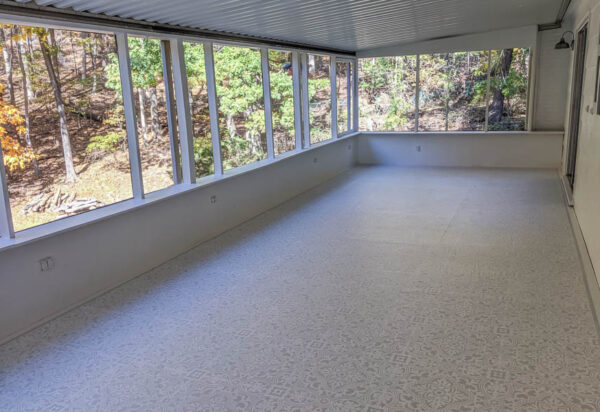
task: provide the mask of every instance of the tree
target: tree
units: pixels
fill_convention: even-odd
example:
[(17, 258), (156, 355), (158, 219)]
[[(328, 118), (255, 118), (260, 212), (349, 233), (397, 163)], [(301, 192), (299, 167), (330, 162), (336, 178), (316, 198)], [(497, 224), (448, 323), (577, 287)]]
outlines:
[[(15, 37), (17, 44), (18, 61), (22, 79), (24, 108), (24, 120), (25, 126), (24, 137), (29, 150), (33, 151), (33, 146), (30, 134), (30, 120), (29, 105), (30, 97), (27, 91), (30, 83), (28, 69), (26, 62), (28, 57), (26, 54), (25, 40), (28, 36), (26, 29), (23, 29), (21, 33), (17, 33)], [(32, 160), (36, 177), (39, 177), (40, 171), (37, 160), (34, 156)]]
[[(219, 102), (219, 110), (224, 114), (227, 133), (229, 139), (242, 138), (247, 142), (250, 154), (260, 159), (266, 151), (266, 140), (262, 138), (265, 131), (264, 114), (264, 102), (263, 97), (260, 53), (256, 50), (242, 47), (226, 46), (215, 48), (215, 73)], [(238, 129), (237, 122), (242, 123), (243, 127)]]
[(504, 111), (504, 100), (505, 96), (502, 85), (503, 81), (508, 77), (513, 57), (513, 49), (505, 49), (500, 52), (499, 60), (492, 67), (491, 77), (495, 79), (498, 87), (493, 87), (493, 95), (492, 102), (489, 109), (489, 123), (497, 123), (501, 122)]
[(76, 181), (77, 177), (74, 166), (70, 140), (67, 125), (67, 121), (64, 102), (62, 96), (61, 87), (57, 77), (55, 69), (53, 65), (51, 56), (52, 50), (48, 42), (48, 30), (41, 28), (35, 28), (36, 32), (50, 81), (59, 118), (60, 130), (65, 166), (65, 181), (69, 183)]
[[(160, 47), (160, 41), (152, 39), (129, 37), (128, 41), (133, 88), (137, 88), (140, 102), (139, 115), (141, 123), (141, 130), (144, 137), (144, 142), (149, 142), (157, 139), (161, 137), (160, 122), (158, 115), (158, 105), (157, 86), (160, 78), (162, 82), (162, 59)], [(146, 101), (150, 101), (150, 110), (152, 139), (147, 138), (147, 130), (145, 115), (145, 105)]]
[[(2, 43), (2, 51), (4, 63), (5, 70), (7, 78), (8, 89), (9, 93), (9, 100), (10, 104), (14, 106), (15, 102), (15, 97), (13, 81), (12, 60), (13, 53), (12, 40), (11, 35), (7, 36), (4, 31), (6, 27), (7, 31), (10, 26), (8, 25), (0, 25), (0, 40)], [(11, 40), (7, 42), (7, 37)]]
[(24, 123), (25, 121), (19, 113), (18, 109), (12, 105), (5, 102), (2, 97), (3, 91), (3, 87), (0, 83), (0, 143), (3, 153), (3, 162), (6, 169), (10, 172), (20, 169), (24, 169), (28, 164), (36, 159), (33, 151), (28, 148), (22, 146), (19, 142), (18, 138), (11, 136), (11, 133), (17, 136), (23, 135), (25, 132)]

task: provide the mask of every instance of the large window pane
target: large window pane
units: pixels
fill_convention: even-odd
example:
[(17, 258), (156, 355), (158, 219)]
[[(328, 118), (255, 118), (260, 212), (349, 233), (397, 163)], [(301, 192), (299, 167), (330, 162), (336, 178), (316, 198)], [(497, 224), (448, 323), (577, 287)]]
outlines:
[(221, 151), (224, 170), (248, 164), (267, 157), (267, 153), (260, 51), (256, 49), (232, 46), (214, 45), (214, 61), (219, 114), (219, 126), (221, 141)]
[(348, 111), (349, 93), (348, 82), (350, 74), (349, 68), (350, 64), (346, 62), (336, 62), (336, 85), (337, 107), (337, 133), (341, 134), (348, 131)]
[(416, 56), (398, 56), (396, 57), (387, 57), (363, 59), (359, 59), (359, 79), (360, 129), (371, 131), (415, 131), (416, 61)]
[(0, 78), (0, 136), (7, 173), (9, 196), (15, 230), (21, 230), (124, 200), (132, 197), (132, 190), (115, 40), (113, 35), (86, 32), (48, 29), (29, 26), (3, 25), (0, 29), (0, 44), (6, 56)]
[(292, 52), (269, 50), (269, 70), (272, 114), (274, 147), (274, 151), (276, 155), (290, 151), (295, 149), (294, 106), (292, 68)]
[(214, 167), (211, 135), (210, 128), (210, 120), (204, 53), (204, 47), (202, 43), (183, 42), (185, 58), (186, 72), (188, 82), (191, 116), (193, 132), (193, 143), (194, 157), (196, 172), (196, 177), (203, 177), (214, 173)]
[(449, 101), (449, 81), (448, 76), (449, 54), (427, 54), (425, 55), (420, 55), (419, 90), (419, 131), (445, 131), (447, 128), (447, 113)]
[(459, 52), (448, 54), (449, 97), (448, 112), (448, 131), (480, 131), (485, 129), (485, 115), (486, 105), (485, 100), (487, 84), (488, 51), (477, 51), (473, 52)]
[(308, 85), (310, 98), (309, 101), (310, 106), (309, 110), (310, 122), (310, 143), (312, 144), (327, 140), (332, 138), (331, 131), (331, 90), (330, 67), (330, 56), (312, 55), (308, 54)]
[(167, 104), (165, 94), (165, 83), (163, 77), (163, 66), (160, 40), (148, 38), (128, 37), (132, 82), (135, 98), (139, 145), (144, 192), (149, 193), (173, 185), (173, 168), (171, 154), (171, 147), (167, 117)]
[(525, 130), (527, 114), (527, 96), (529, 65), (529, 49), (515, 48), (514, 49), (492, 50), (491, 55), (490, 97), (489, 110), (488, 130)]

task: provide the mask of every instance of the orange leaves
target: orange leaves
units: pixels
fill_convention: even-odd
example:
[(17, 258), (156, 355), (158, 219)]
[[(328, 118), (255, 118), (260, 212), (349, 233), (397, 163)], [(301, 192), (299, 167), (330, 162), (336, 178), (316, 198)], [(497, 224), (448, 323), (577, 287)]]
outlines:
[[(0, 144), (3, 154), (4, 164), (8, 171), (13, 171), (19, 169), (23, 169), (35, 158), (35, 154), (28, 148), (21, 145), (17, 138), (11, 136), (7, 126), (15, 135), (20, 136), (27, 132), (24, 125), (25, 121), (19, 112), (17, 108), (7, 103), (0, 98)], [(0, 84), (0, 97), (4, 88)]]

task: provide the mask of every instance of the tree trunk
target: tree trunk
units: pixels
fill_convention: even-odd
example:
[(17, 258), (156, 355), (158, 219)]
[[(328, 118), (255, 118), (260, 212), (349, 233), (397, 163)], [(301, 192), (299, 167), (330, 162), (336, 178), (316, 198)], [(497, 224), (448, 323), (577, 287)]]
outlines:
[(145, 143), (148, 142), (147, 127), (145, 111), (145, 106), (144, 89), (138, 87), (139, 107), (140, 128), (143, 140)]
[(156, 87), (151, 87), (146, 90), (146, 97), (150, 102), (151, 128), (152, 135), (152, 139), (156, 141), (160, 138), (161, 134), (160, 122), (158, 112), (158, 100)]
[(92, 52), (91, 56), (92, 70), (93, 81), (92, 82), (92, 94), (95, 94), (97, 89), (97, 56), (98, 50), (97, 39), (94, 35), (93, 37)]
[(31, 100), (35, 98), (35, 96), (32, 85), (31, 79), (29, 75), (30, 72), (29, 67), (29, 62), (26, 56), (22, 55), (22, 61), (24, 73), (26, 81), (26, 89), (29, 100)]
[(315, 56), (313, 55), (308, 55), (308, 74), (312, 76), (314, 76), (316, 68), (315, 65)]
[(86, 79), (87, 65), (87, 50), (86, 52), (88, 34), (82, 31), (81, 36), (82, 42), (81, 63), (81, 79), (84, 80)]
[(234, 118), (231, 114), (227, 114), (226, 117), (226, 125), (228, 130), (229, 136), (229, 138), (234, 139), (237, 135), (237, 131)]
[(54, 29), (49, 29), (50, 37), (50, 43), (52, 47), (52, 61), (54, 65), (58, 82), (60, 83), (61, 79), (60, 78), (60, 72), (59, 57), (60, 49), (56, 41), (55, 33)]
[[(489, 123), (497, 123), (501, 122), (504, 109), (504, 96), (502, 92), (502, 88), (499, 86), (495, 88), (493, 95), (493, 99), (489, 109), (489, 117), (488, 119)], [(504, 49), (501, 53), (501, 58), (500, 65), (494, 69), (493, 76), (503, 79), (508, 75), (513, 56), (513, 49)]]
[(13, 82), (12, 59), (12, 55), (13, 51), (12, 46), (12, 41), (7, 41), (7, 37), (4, 31), (4, 28), (0, 28), (0, 40), (3, 44), (2, 51), (4, 63), (5, 70), (7, 78), (10, 105), (15, 106), (15, 95)]
[[(18, 60), (20, 69), (22, 74), (22, 78), (24, 102), (25, 137), (25, 140), (28, 147), (32, 152), (34, 151), (31, 139), (30, 132), (29, 100), (29, 98), (26, 92), (27, 87), (28, 75), (25, 69), (24, 60), (26, 59), (25, 52), (26, 54), (25, 46), (22, 40), (18, 40), (17, 44)], [(40, 176), (40, 172), (38, 163), (36, 157), (33, 157), (33, 165), (36, 178)]]
[(65, 108), (59, 83), (53, 66), (49, 48), (51, 48), (46, 38), (42, 35), (38, 37), (40, 44), (40, 46), (53, 91), (59, 117), (61, 138), (62, 142), (66, 174), (65, 181), (68, 183), (76, 181), (77, 177), (74, 166), (70, 141), (67, 126), (67, 122)]

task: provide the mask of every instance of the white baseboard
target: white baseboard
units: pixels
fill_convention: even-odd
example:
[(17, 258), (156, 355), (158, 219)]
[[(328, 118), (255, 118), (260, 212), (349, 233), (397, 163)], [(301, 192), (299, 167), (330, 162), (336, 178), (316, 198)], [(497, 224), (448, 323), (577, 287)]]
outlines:
[[(562, 178), (565, 197), (566, 209), (576, 243), (582, 266), (584, 277), (584, 282), (589, 296), (590, 304), (598, 330), (600, 331), (600, 287), (581, 229), (573, 207), (572, 198), (569, 182)], [(567, 197), (571, 193), (571, 202)]]

